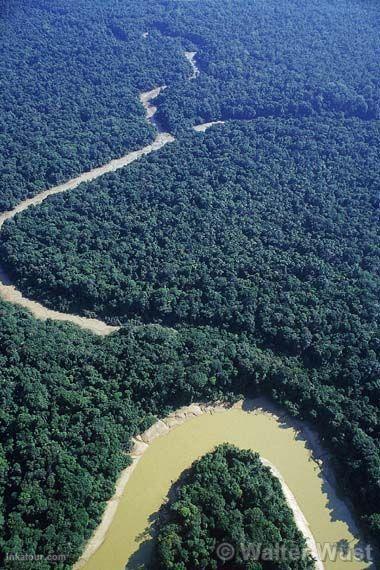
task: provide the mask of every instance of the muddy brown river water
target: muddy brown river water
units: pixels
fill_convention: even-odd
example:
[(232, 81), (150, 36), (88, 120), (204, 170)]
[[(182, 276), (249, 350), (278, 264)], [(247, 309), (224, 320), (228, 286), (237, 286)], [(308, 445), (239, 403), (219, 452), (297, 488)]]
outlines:
[[(229, 442), (242, 448), (254, 450), (273, 465), (290, 490), (295, 500), (295, 508), (300, 509), (310, 533), (318, 547), (324, 568), (328, 570), (362, 570), (370, 565), (358, 560), (349, 560), (355, 547), (361, 546), (364, 550), (365, 545), (359, 543), (359, 533), (348, 505), (337, 494), (334, 479), (327, 463), (316, 459), (323, 453), (316, 435), (309, 430), (300, 432), (297, 425), (288, 420), (281, 419), (268, 402), (252, 405), (249, 411), (242, 408), (230, 409), (220, 413), (207, 413), (181, 421), (172, 429), (159, 432), (138, 457), (113, 514), (108, 529), (103, 528), (102, 536), (98, 536), (97, 550), (86, 560), (82, 559), (77, 566), (89, 570), (121, 570), (125, 568), (137, 568), (141, 564), (148, 565), (152, 550), (152, 542), (147, 535), (152, 520), (164, 501), (171, 485), (193, 461), (223, 442)], [(170, 427), (177, 422), (170, 420)], [(344, 554), (346, 547), (349, 554)]]

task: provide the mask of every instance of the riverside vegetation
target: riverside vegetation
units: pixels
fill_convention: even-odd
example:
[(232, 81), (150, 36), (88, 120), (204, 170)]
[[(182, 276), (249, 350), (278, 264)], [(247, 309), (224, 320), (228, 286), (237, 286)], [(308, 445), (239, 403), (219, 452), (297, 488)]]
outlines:
[[(218, 551), (218, 546), (225, 544), (234, 545), (242, 544), (257, 549), (257, 561), (244, 559), (244, 553), (237, 551), (229, 568), (248, 568), (252, 570), (273, 569), (274, 564), (269, 555), (279, 548), (284, 554), (283, 559), (277, 562), (277, 567), (300, 570), (311, 570), (316, 567), (311, 556), (306, 554), (305, 539), (297, 528), (293, 515), (284, 498), (280, 483), (271, 473), (269, 467), (263, 466), (258, 455), (225, 443), (195, 462), (174, 486), (169, 505), (164, 507), (157, 525), (157, 567), (163, 570), (193, 568), (214, 569), (223, 567), (222, 551)], [(290, 557), (291, 552), (300, 554), (298, 559)]]
[[(376, 539), (380, 536), (380, 410), (378, 310), (379, 290), (379, 43), (380, 7), (371, 1), (274, 2), (216, 2), (69, 2), (40, 0), (31, 7), (20, 1), (14, 12), (5, 6), (2, 15), (5, 81), (1, 104), (1, 207), (5, 210), (22, 198), (153, 140), (154, 130), (145, 123), (137, 92), (167, 83), (158, 100), (158, 120), (179, 138), (175, 143), (119, 173), (106, 176), (67, 195), (57, 196), (3, 225), (0, 254), (20, 289), (50, 306), (123, 323), (122, 330), (102, 340), (65, 323), (38, 323), (23, 311), (1, 302), (1, 458), (2, 516), (1, 553), (65, 553), (68, 568), (95, 527), (119, 471), (126, 465), (129, 437), (144, 430), (156, 417), (193, 400), (233, 399), (240, 394), (266, 392), (294, 415), (314, 422), (336, 459), (343, 490), (350, 492), (363, 521)], [(188, 127), (206, 120), (240, 119), (199, 134), (191, 133)], [(188, 82), (191, 68), (182, 51), (195, 51), (201, 74)]]

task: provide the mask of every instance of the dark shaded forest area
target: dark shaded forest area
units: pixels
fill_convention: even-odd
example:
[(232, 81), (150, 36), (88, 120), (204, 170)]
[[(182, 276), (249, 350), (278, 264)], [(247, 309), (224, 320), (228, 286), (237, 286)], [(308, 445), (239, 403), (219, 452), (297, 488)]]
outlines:
[(159, 117), (171, 130), (180, 132), (187, 124), (224, 118), (233, 119), (252, 119), (259, 117), (355, 116), (367, 120), (380, 119), (380, 68), (378, 32), (380, 21), (378, 5), (373, 0), (353, 1), (340, 0), (316, 2), (297, 0), (278, 2), (271, 0), (258, 0), (250, 2), (242, 0), (224, 2), (222, 10), (217, 0), (203, 1), (201, 11), (197, 2), (172, 2), (168, 0), (164, 17), (153, 24), (168, 38), (186, 38), (193, 42), (193, 49), (197, 49), (197, 62), (202, 72), (196, 82), (175, 82), (159, 99)]
[[(22, 291), (50, 306), (123, 323), (121, 331), (103, 340), (65, 324), (38, 321), (5, 303), (0, 304), (1, 449), (0, 472), (2, 509), (1, 552), (62, 553), (68, 558), (57, 568), (69, 568), (95, 527), (118, 474), (128, 461), (129, 438), (175, 407), (196, 400), (234, 399), (243, 394), (267, 393), (293, 415), (313, 422), (335, 458), (342, 489), (349, 494), (376, 542), (380, 536), (379, 231), (379, 148), (380, 8), (373, 0), (324, 1), (224, 0), (193, 1), (79, 1), (43, 0), (11, 3), (3, 0), (1, 6), (0, 208), (5, 209), (48, 186), (145, 144), (155, 136), (138, 101), (138, 91), (168, 84), (158, 101), (159, 121), (178, 136), (177, 142), (117, 173), (103, 177), (68, 194), (56, 196), (5, 224), (0, 237), (0, 257)], [(202, 121), (223, 118), (232, 120), (199, 135), (187, 128)], [(189, 82), (190, 66), (183, 56), (184, 49), (196, 50), (200, 76)]]
[(261, 120), (252, 123), (224, 125), (174, 144), (120, 172), (104, 176), (72, 193), (58, 195), (9, 222), (3, 230), (0, 250), (19, 287), (29, 295), (63, 311), (81, 312), (89, 316), (99, 315), (117, 323), (140, 317), (142, 322), (205, 324), (252, 333), (276, 350), (296, 355), (306, 350), (311, 364), (318, 364), (324, 336), (337, 341), (341, 319), (347, 318), (352, 326), (374, 327), (379, 289), (378, 200), (380, 147), (379, 124), (349, 120), (344, 123), (333, 120)]
[(139, 92), (177, 80), (184, 79), (188, 73), (188, 64), (181, 54), (181, 41), (169, 38), (163, 43), (161, 33), (152, 31), (147, 42), (143, 37), (151, 3), (147, 0), (126, 3), (109, 0), (76, 0), (62, 1), (10, 2), (3, 0), (0, 4), (0, 27), (1, 47), (0, 70), (2, 85), (0, 96), (0, 210), (10, 209), (23, 199), (128, 152), (143, 146), (153, 139), (155, 133), (146, 121), (144, 110), (138, 100)]
[[(2, 88), (0, 96), (0, 210), (9, 209), (22, 199), (145, 144), (152, 138), (152, 131), (146, 123), (142, 107), (138, 103), (138, 92), (165, 84), (169, 86), (159, 99), (158, 119), (173, 133), (181, 133), (190, 124), (222, 118), (250, 119), (262, 116), (285, 116), (300, 117), (318, 114), (327, 115), (357, 116), (366, 120), (380, 118), (380, 63), (378, 37), (380, 14), (374, 0), (321, 2), (290, 0), (281, 3), (265, 0), (225, 0), (221, 11), (218, 0), (195, 1), (142, 0), (138, 2), (115, 0), (39, 0), (34, 2), (1, 0), (0, 18)], [(181, 55), (184, 49), (197, 50), (197, 62), (202, 72), (195, 82), (183, 81), (189, 74), (188, 64)]]

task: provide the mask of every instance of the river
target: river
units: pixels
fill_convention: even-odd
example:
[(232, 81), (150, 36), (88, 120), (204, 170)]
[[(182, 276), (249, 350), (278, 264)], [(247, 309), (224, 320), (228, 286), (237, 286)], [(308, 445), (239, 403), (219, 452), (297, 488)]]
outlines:
[[(129, 560), (127, 568), (137, 568), (139, 564), (147, 564), (151, 555), (152, 543), (147, 534), (147, 530), (166, 497), (171, 485), (193, 461), (223, 442), (229, 442), (243, 448), (255, 451), (272, 464), (285, 481), (309, 526), (309, 531), (320, 548), (330, 548), (336, 559), (328, 560), (322, 555), (325, 570), (361, 570), (370, 566), (366, 562), (343, 560), (341, 552), (348, 546), (350, 553), (358, 544), (358, 531), (349, 508), (337, 495), (333, 476), (327, 460), (315, 433), (309, 430), (300, 431), (300, 426), (288, 418), (279, 415), (279, 411), (264, 399), (263, 401), (218, 413), (207, 413), (187, 419), (173, 429), (157, 429), (148, 447), (140, 440), (144, 453), (135, 458), (135, 464), (125, 481), (125, 491), (108, 506), (112, 512), (107, 531), (105, 526), (98, 537), (97, 550), (85, 561), (88, 551), (75, 567), (87, 570), (123, 570)], [(168, 426), (177, 423), (172, 419)], [(323, 466), (320, 458), (322, 453), (324, 459)]]
[[(123, 475), (117, 495), (109, 503), (100, 529), (90, 543), (95, 554), (86, 558), (91, 548), (87, 547), (84, 556), (76, 566), (90, 570), (123, 570), (128, 559), (130, 568), (146, 563), (150, 557), (152, 542), (142, 538), (168, 493), (170, 486), (193, 461), (223, 442), (227, 442), (256, 451), (271, 464), (287, 485), (295, 502), (294, 508), (299, 508), (309, 525), (307, 531), (318, 544), (329, 546), (337, 555), (336, 545), (353, 549), (358, 542), (358, 531), (348, 507), (336, 494), (335, 485), (330, 482), (331, 473), (326, 464), (322, 471), (315, 459), (319, 451), (319, 446), (313, 449), (314, 459), (308, 446), (317, 440), (310, 433), (304, 438), (288, 418), (284, 423), (267, 404), (254, 412), (243, 409), (233, 409), (219, 413), (209, 413), (194, 417), (155, 439), (147, 445), (143, 442), (138, 443), (145, 453), (135, 457), (133, 468)], [(169, 142), (174, 141), (174, 137), (168, 133), (161, 132), (157, 124), (159, 132), (154, 142), (147, 146), (85, 173), (56, 187), (44, 191), (32, 198), (23, 201), (11, 211), (2, 213), (0, 217), (0, 228), (8, 220), (30, 207), (39, 204), (52, 195), (74, 189), (82, 182), (88, 182), (107, 173), (122, 168), (143, 156), (156, 151)], [(97, 334), (106, 335), (118, 329), (101, 321), (52, 311), (38, 303), (26, 298), (13, 286), (5, 272), (0, 267), (0, 294), (5, 300), (29, 309), (36, 318), (70, 321)], [(339, 555), (333, 560), (324, 560), (325, 570), (362, 570), (369, 565), (356, 561), (343, 561)], [(156, 108), (151, 102), (160, 93), (161, 87), (140, 95), (140, 100), (146, 111), (147, 119), (153, 122)], [(189, 79), (195, 79), (199, 72), (194, 60), (195, 52), (186, 52), (186, 56), (192, 67), (192, 74)], [(223, 121), (216, 121), (193, 127), (200, 132)], [(119, 493), (126, 482), (125, 492)]]
[(192, 72), (189, 78), (189, 80), (191, 80), (195, 79), (200, 75), (200, 71), (196, 63), (195, 58), (197, 52), (193, 51), (185, 51), (184, 54), (186, 58), (189, 62), (192, 68)]

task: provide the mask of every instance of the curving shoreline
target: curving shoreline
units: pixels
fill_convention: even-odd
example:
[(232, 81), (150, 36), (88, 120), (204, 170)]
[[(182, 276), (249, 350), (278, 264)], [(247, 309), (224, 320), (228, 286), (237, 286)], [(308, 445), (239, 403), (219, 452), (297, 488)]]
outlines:
[[(123, 471), (117, 482), (114, 495), (108, 502), (100, 524), (87, 545), (84, 553), (73, 568), (81, 568), (101, 545), (111, 524), (129, 479), (141, 458), (152, 442), (157, 438), (198, 415), (224, 412), (234, 406), (221, 405), (192, 404), (173, 413), (163, 420), (159, 420), (145, 432), (134, 439), (134, 444), (131, 454), (132, 464)], [(44, 191), (32, 198), (20, 202), (14, 209), (0, 214), (0, 230), (4, 223), (30, 207), (40, 204), (50, 196), (75, 189), (79, 184), (89, 182), (107, 173), (113, 172), (126, 166), (142, 157), (158, 150), (175, 139), (171, 134), (161, 131), (154, 119), (157, 108), (152, 102), (166, 86), (162, 86), (140, 94), (140, 101), (146, 112), (146, 118), (157, 127), (158, 133), (154, 141), (141, 149), (131, 152), (102, 166), (95, 168), (51, 189)], [(109, 335), (122, 327), (108, 325), (103, 321), (51, 310), (39, 303), (27, 298), (14, 286), (0, 265), (0, 295), (5, 301), (28, 309), (35, 318), (42, 320), (50, 319), (72, 323), (97, 335)], [(293, 512), (298, 528), (304, 535), (309, 548), (316, 561), (316, 568), (320, 570), (324, 568), (317, 546), (306, 519), (281, 474), (272, 463), (262, 458), (263, 464), (269, 466), (272, 472), (279, 480), (288, 503)], [(195, 52), (185, 52), (186, 57), (194, 69), (188, 80), (195, 79), (200, 73), (194, 61)], [(193, 126), (194, 131), (203, 132), (214, 125), (225, 124), (220, 120)], [(312, 431), (304, 429), (303, 433), (312, 446), (321, 449)], [(278, 419), (277, 412), (261, 409), (261, 413), (273, 413)], [(239, 402), (236, 406), (243, 406), (244, 402)], [(328, 467), (323, 467), (327, 471)]]
[(204, 132), (209, 128), (215, 125), (224, 124), (225, 124), (225, 121), (221, 120), (215, 120), (217, 121), (213, 121), (206, 123), (202, 123), (193, 127), (193, 130), (197, 132)]
[[(254, 400), (242, 400), (233, 405), (226, 403), (207, 404), (195, 403), (172, 412), (166, 418), (160, 419), (146, 431), (132, 439), (133, 445), (130, 455), (133, 462), (120, 474), (115, 486), (115, 492), (107, 504), (100, 523), (85, 546), (84, 551), (74, 566), (74, 570), (78, 570), (86, 564), (102, 544), (112, 523), (128, 482), (138, 463), (153, 441), (166, 434), (187, 421), (204, 414), (211, 414), (225, 412), (231, 409), (243, 409), (253, 413), (259, 413), (268, 414), (274, 417), (279, 421), (284, 421), (285, 414), (280, 414), (278, 408), (269, 399), (261, 397)], [(324, 566), (315, 540), (308, 523), (293, 494), (287, 485), (281, 474), (274, 465), (265, 459), (261, 458), (263, 464), (269, 467), (281, 484), (283, 492), (287, 502), (293, 513), (297, 527), (305, 538), (308, 547), (316, 562), (316, 570), (323, 570)], [(313, 454), (321, 455), (321, 447), (318, 436), (315, 432), (308, 429), (304, 436)]]
[[(163, 147), (166, 144), (175, 140), (171, 134), (160, 131), (153, 142), (138, 150), (130, 152), (119, 158), (113, 159), (107, 163), (101, 166), (85, 172), (74, 178), (66, 182), (44, 191), (31, 198), (23, 200), (13, 209), (0, 214), (0, 230), (6, 221), (13, 218), (18, 214), (35, 205), (39, 205), (49, 197), (56, 194), (63, 193), (76, 188), (82, 183), (91, 181), (105, 174), (116, 171), (130, 164), (141, 157), (156, 151)], [(164, 87), (159, 87), (149, 91), (141, 93), (139, 98), (146, 112), (146, 119), (151, 122), (157, 109), (150, 101), (156, 98)]]
[(264, 458), (261, 458), (261, 462), (270, 469), (271, 473), (278, 479), (281, 485), (284, 496), (288, 505), (292, 510), (296, 525), (305, 538), (308, 549), (315, 560), (315, 566), (316, 570), (324, 570), (324, 566), (319, 553), (318, 547), (307, 521), (297, 502), (295, 497), (290, 489), (287, 485), (283, 477), (276, 467), (270, 462)]
[(26, 309), (38, 320), (46, 320), (50, 319), (58, 321), (69, 322), (83, 329), (86, 329), (97, 335), (104, 336), (108, 335), (120, 329), (120, 327), (109, 325), (102, 321), (94, 318), (88, 318), (77, 315), (63, 313), (47, 308), (41, 304), (26, 297), (14, 286), (8, 276), (0, 266), (0, 295), (3, 300)]

